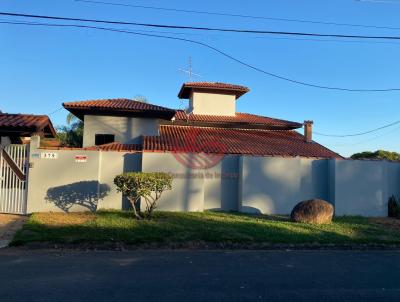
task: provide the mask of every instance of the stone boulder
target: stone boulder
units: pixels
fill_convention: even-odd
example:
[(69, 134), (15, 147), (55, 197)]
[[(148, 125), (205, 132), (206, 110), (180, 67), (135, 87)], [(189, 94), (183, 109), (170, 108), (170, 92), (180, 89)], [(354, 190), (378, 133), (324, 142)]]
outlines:
[(309, 223), (316, 224), (324, 224), (331, 223), (333, 218), (334, 210), (333, 205), (326, 201), (319, 199), (310, 199), (312, 200), (303, 201), (297, 204), (293, 209), (291, 213), (291, 220), (295, 222)]

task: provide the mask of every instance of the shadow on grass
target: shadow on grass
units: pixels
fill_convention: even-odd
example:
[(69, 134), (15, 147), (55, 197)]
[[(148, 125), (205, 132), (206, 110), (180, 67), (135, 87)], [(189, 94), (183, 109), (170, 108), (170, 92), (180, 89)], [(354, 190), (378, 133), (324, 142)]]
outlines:
[[(111, 211), (100, 211), (96, 213), (96, 218), (83, 224), (73, 225), (54, 225), (44, 224), (34, 213), (23, 229), (16, 235), (13, 244), (17, 245), (29, 242), (76, 243), (86, 242), (91, 243), (120, 242), (128, 244), (157, 243), (165, 244), (172, 243), (202, 242), (219, 243), (258, 244), (262, 243), (275, 244), (331, 243), (336, 244), (382, 242), (382, 233), (386, 243), (400, 242), (400, 237), (390, 233), (385, 233), (384, 229), (369, 223), (367, 218), (357, 217), (349, 217), (337, 218), (334, 223), (326, 225), (315, 225), (290, 222), (283, 216), (249, 215), (236, 213), (210, 212), (198, 213), (156, 212), (154, 219), (149, 221), (136, 221), (131, 212)], [(64, 215), (75, 215), (72, 213)]]

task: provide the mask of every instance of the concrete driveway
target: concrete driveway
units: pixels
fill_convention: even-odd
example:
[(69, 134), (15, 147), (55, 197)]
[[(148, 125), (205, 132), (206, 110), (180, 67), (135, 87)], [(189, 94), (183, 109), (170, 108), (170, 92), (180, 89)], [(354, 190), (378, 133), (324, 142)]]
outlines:
[(188, 301), (192, 302), (201, 301), (330, 301), (399, 301), (400, 291), (400, 252), (390, 251), (359, 252), (355, 251), (203, 251), (144, 250), (121, 252), (67, 252), (38, 250), (34, 251), (7, 248), (0, 251), (0, 301), (60, 301), (148, 301)]
[(7, 246), (12, 239), (14, 235), (23, 225), (27, 218), (26, 216), (15, 215), (7, 214), (1, 214), (0, 212), (0, 248), (3, 248)]

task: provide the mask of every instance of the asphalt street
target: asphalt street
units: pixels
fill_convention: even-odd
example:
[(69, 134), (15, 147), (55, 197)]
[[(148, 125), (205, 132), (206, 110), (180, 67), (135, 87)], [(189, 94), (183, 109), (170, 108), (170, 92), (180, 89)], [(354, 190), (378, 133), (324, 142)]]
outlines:
[(341, 301), (400, 301), (400, 251), (208, 251), (168, 250), (104, 251), (62, 251), (3, 249), (0, 253), (0, 301), (136, 301)]

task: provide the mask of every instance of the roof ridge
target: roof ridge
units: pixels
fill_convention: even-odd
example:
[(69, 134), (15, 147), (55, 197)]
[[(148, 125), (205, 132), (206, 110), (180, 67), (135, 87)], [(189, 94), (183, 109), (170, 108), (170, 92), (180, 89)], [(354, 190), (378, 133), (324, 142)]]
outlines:
[(247, 128), (251, 129), (256, 128), (266, 128), (264, 129), (280, 128), (288, 130), (302, 127), (302, 123), (260, 115), (249, 113), (238, 112), (234, 115), (223, 115), (203, 114), (187, 113), (182, 110), (177, 110), (174, 119), (175, 117), (174, 123), (183, 123), (185, 122), (189, 124), (196, 125), (204, 124), (209, 125), (214, 124), (214, 126), (221, 126), (225, 124), (225, 127), (235, 127), (236, 124), (238, 128)]
[[(172, 127), (191, 128), (197, 128), (208, 129), (223, 130), (230, 131), (228, 130), (248, 131), (256, 131), (275, 132), (294, 132), (302, 135), (293, 129), (263, 129), (243, 128), (233, 128), (217, 127), (209, 126), (189, 125), (185, 125), (167, 124), (163, 124), (159, 126), (162, 127)], [(151, 135), (151, 137), (156, 136), (160, 136), (158, 135)]]
[(122, 101), (126, 101), (138, 103), (145, 105), (158, 107), (160, 108), (167, 109), (172, 111), (176, 111), (176, 109), (173, 109), (159, 105), (151, 103), (140, 101), (135, 99), (125, 98), (106, 98), (104, 99), (89, 99), (78, 101), (63, 102), (62, 105), (69, 105), (76, 104), (76, 105), (80, 104), (84, 105), (85, 103), (94, 102), (105, 102)]
[(33, 114), (27, 113), (29, 114), (25, 113), (10, 113), (0, 112), (0, 115), (12, 115), (16, 116), (17, 115), (26, 116), (41, 117), (45, 117), (49, 118), (49, 116), (45, 114)]
[(109, 99), (91, 100), (68, 102), (61, 103), (63, 107), (82, 120), (83, 120), (85, 114), (89, 114), (97, 115), (95, 114), (110, 115), (117, 114), (117, 116), (122, 116), (126, 115), (131, 117), (135, 116), (140, 118), (140, 116), (165, 119), (169, 120), (176, 114), (176, 110), (162, 106), (131, 99)]
[(108, 101), (119, 100), (136, 101), (133, 99), (127, 98), (123, 98), (118, 97), (114, 98), (107, 98), (93, 99), (89, 99), (79, 100), (67, 102), (65, 103), (74, 103), (87, 102), (91, 102), (95, 101), (97, 102)]
[(206, 114), (202, 114), (186, 113), (185, 110), (180, 109), (176, 109), (177, 112), (181, 112), (187, 115), (206, 116), (221, 117), (228, 118), (232, 118), (236, 117), (237, 114), (250, 115), (250, 116), (266, 118), (276, 120), (288, 122), (292, 123), (301, 124), (301, 123), (284, 119), (271, 117), (269, 116), (251, 113), (245, 112), (235, 112), (235, 116), (225, 115), (220, 115)]
[(237, 84), (228, 83), (224, 82), (214, 81), (194, 81), (190, 82), (184, 82), (183, 85), (219, 85), (223, 85), (227, 87), (245, 89), (249, 89), (248, 87), (243, 85)]
[(178, 98), (185, 99), (189, 98), (190, 91), (194, 89), (198, 89), (200, 90), (204, 89), (208, 89), (220, 91), (228, 91), (235, 92), (234, 94), (236, 95), (236, 99), (240, 98), (240, 97), (250, 91), (248, 87), (240, 85), (220, 82), (187, 82), (183, 83), (180, 90), (178, 94)]
[(288, 120), (286, 119), (278, 118), (262, 115), (251, 113), (240, 112), (236, 112), (236, 113), (249, 115), (254, 116), (267, 118), (281, 121), (293, 123), (299, 124), (303, 124), (302, 123)]

